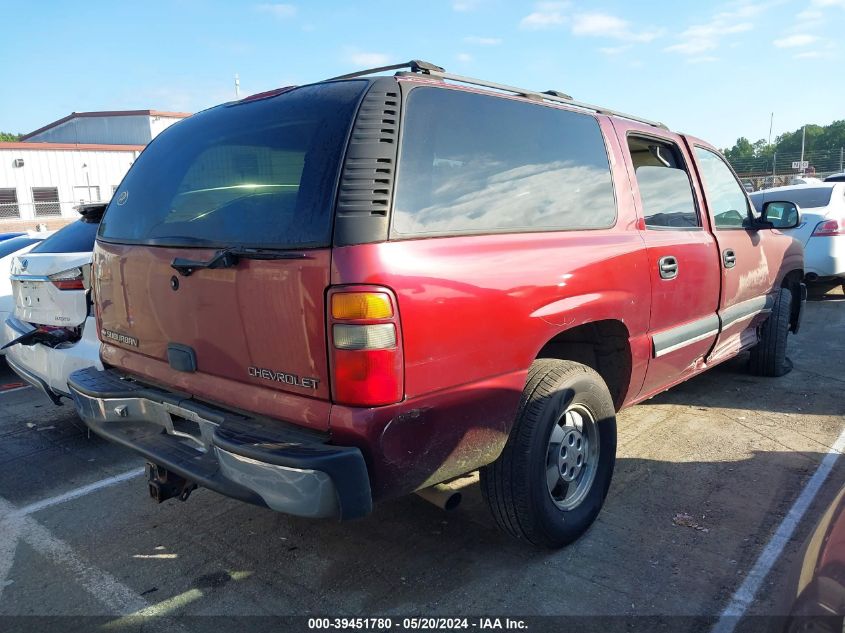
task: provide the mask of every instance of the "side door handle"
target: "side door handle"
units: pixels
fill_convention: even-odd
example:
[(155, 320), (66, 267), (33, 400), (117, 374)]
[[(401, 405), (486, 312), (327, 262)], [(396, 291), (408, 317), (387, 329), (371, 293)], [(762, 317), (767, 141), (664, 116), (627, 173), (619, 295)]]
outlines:
[(658, 266), (660, 277), (663, 279), (672, 279), (677, 277), (679, 265), (675, 256), (663, 256), (658, 261)]
[(723, 251), (723, 260), (725, 268), (733, 268), (736, 264), (736, 257), (735, 253), (733, 249), (728, 248)]

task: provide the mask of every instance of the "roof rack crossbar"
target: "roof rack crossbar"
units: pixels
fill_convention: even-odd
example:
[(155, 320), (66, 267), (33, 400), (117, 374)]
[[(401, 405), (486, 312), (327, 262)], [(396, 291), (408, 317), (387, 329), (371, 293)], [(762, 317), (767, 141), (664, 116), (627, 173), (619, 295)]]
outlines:
[(599, 114), (616, 116), (651, 126), (669, 130), (667, 126), (660, 122), (575, 100), (567, 94), (560, 91), (552, 90), (540, 92), (455, 74), (446, 72), (444, 68), (431, 63), (420, 60), (412, 60), (407, 62), (364, 70), (332, 78), (328, 81), (355, 78), (392, 70), (409, 69), (411, 73), (417, 73), (441, 79), (469, 85), (477, 86), (510, 93), (531, 99), (548, 101), (567, 105)]
[(409, 60), (411, 61), (396, 64), (372, 68), (354, 72), (330, 78), (325, 81), (348, 79), (375, 74), (392, 70), (409, 69), (413, 72), (427, 74), (431, 72), (445, 72), (445, 68), (420, 60)]

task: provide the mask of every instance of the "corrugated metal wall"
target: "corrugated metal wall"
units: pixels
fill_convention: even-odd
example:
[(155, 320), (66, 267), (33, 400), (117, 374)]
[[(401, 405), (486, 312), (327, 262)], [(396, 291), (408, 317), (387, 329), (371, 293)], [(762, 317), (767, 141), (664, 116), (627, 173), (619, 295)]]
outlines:
[[(62, 216), (73, 217), (75, 213), (72, 208), (89, 190), (93, 199), (99, 194), (100, 200), (110, 200), (113, 190), (120, 182), (139, 152), (131, 150), (119, 151), (38, 149), (0, 149), (0, 188), (16, 188), (21, 219), (30, 219), (36, 216), (32, 193), (32, 187), (57, 187)], [(22, 167), (15, 167), (16, 158), (25, 162)]]

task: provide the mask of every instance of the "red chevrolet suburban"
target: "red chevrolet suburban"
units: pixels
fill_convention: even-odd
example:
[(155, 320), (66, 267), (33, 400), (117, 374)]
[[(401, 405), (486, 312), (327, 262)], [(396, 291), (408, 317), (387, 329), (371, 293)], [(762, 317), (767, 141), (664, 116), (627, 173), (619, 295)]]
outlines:
[(476, 470), (494, 519), (504, 531), (535, 544), (557, 548), (575, 539), (595, 521), (606, 496), (615, 464), (617, 412), (749, 349), (752, 372), (777, 377), (790, 367), (785, 354), (788, 331), (797, 332), (804, 298), (802, 246), (779, 230), (797, 225), (801, 211), (789, 202), (770, 201), (758, 214), (725, 159), (703, 140), (671, 132), (664, 125), (577, 101), (557, 91), (536, 92), (450, 74), (432, 64), (416, 61), (260, 94), (203, 111), (165, 130), (141, 154), (115, 193), (100, 227), (94, 258), (94, 297), (104, 368), (74, 372), (69, 383), (80, 415), (92, 430), (145, 456), (153, 498), (186, 497), (197, 486), (293, 515), (349, 519), (368, 515), (374, 502), (434, 487)]

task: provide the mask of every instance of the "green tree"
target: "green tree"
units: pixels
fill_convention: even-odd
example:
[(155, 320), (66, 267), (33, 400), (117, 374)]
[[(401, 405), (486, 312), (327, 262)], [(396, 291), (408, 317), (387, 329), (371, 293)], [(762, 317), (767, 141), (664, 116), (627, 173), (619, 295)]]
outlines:
[[(802, 141), (802, 128), (783, 133), (770, 145), (762, 139), (752, 144), (746, 137), (739, 138), (733, 147), (724, 150), (725, 155), (737, 171), (742, 173), (761, 172), (770, 172), (772, 168), (773, 155), (777, 153), (778, 170), (789, 169), (790, 164), (800, 156)], [(840, 163), (840, 148), (845, 147), (845, 120), (839, 120), (825, 126), (807, 124), (804, 142), (805, 157), (819, 170), (832, 170), (838, 168)]]
[(745, 137), (739, 137), (733, 147), (724, 151), (725, 156), (730, 161), (745, 159), (753, 157), (753, 147), (749, 140)]
[(0, 131), (0, 142), (16, 142), (20, 140), (21, 135), (7, 132)]

